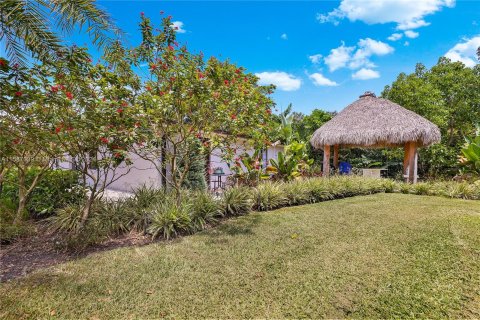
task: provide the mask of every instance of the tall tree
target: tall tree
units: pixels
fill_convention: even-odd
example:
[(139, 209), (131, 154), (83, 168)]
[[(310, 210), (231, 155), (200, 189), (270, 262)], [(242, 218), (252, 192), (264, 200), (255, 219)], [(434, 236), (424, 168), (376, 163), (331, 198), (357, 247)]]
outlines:
[(75, 27), (85, 27), (94, 44), (108, 48), (112, 41), (111, 32), (120, 33), (110, 17), (106, 12), (98, 7), (95, 0), (1, 0), (0, 5), (0, 41), (4, 42), (8, 56), (13, 64), (16, 63), (25, 65), (30, 55), (42, 61), (51, 60), (61, 56), (60, 50), (63, 42), (62, 35), (66, 33), (71, 33)]
[(382, 92), (382, 96), (387, 98), (425, 117), (439, 126), (442, 133), (442, 143), (421, 151), (420, 164), (424, 173), (435, 175), (450, 171), (452, 173), (457, 171), (457, 156), (464, 141), (464, 136), (471, 134), (474, 129), (474, 124), (480, 121), (480, 64), (470, 69), (460, 62), (453, 62), (443, 57), (429, 70), (422, 64), (418, 64), (414, 73), (408, 75), (401, 73), (395, 81)]

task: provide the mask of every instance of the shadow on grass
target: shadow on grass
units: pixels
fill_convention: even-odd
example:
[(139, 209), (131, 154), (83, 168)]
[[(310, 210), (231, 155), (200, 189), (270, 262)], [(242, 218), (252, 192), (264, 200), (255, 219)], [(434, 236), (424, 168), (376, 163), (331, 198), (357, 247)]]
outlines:
[(246, 216), (239, 217), (232, 219), (226, 219), (220, 224), (216, 226), (207, 232), (201, 233), (201, 235), (206, 237), (213, 238), (219, 238), (225, 236), (229, 236), (254, 235), (253, 229), (264, 219), (260, 214), (253, 213)]

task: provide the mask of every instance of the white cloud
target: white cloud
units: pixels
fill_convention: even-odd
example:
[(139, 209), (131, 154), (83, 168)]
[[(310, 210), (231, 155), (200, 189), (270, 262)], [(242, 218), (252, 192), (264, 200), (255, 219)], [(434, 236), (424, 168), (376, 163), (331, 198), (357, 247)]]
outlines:
[(453, 7), (455, 4), (455, 0), (421, 0), (417, 1), (411, 0), (378, 0), (374, 1), (342, 0), (338, 8), (326, 14), (317, 14), (317, 20), (322, 23), (330, 22), (338, 26), (339, 21), (346, 18), (351, 21), (362, 21), (368, 24), (373, 24), (396, 23), (398, 30), (409, 30), (418, 28), (429, 24), (423, 19), (427, 16), (439, 11), (444, 7)]
[(386, 55), (394, 51), (393, 47), (390, 46), (386, 43), (368, 38), (364, 39), (360, 39), (358, 43), (358, 48), (353, 56), (349, 66), (352, 69), (357, 69), (361, 67), (367, 67), (371, 68), (375, 66), (370, 60), (370, 56), (381, 56)]
[(181, 21), (174, 21), (173, 23), (172, 21), (172, 26), (175, 30), (176, 32), (181, 33), (186, 33), (186, 30), (184, 28), (184, 23)]
[(409, 46), (410, 45), (409, 41), (405, 41), (404, 44), (404, 46)]
[(344, 42), (340, 47), (331, 50), (329, 55), (324, 58), (324, 63), (329, 67), (330, 73), (338, 69), (347, 67), (353, 70), (361, 69), (352, 76), (355, 79), (365, 80), (368, 79), (377, 78), (380, 76), (378, 72), (371, 69), (377, 67), (370, 59), (374, 56), (381, 56), (389, 54), (393, 52), (394, 48), (387, 44), (381, 41), (371, 39), (370, 37), (365, 39), (360, 39), (356, 46), (346, 47)]
[(274, 84), (279, 90), (286, 91), (294, 91), (299, 89), (301, 85), (301, 80), (292, 75), (285, 72), (278, 71), (274, 72), (263, 72), (254, 74), (260, 79), (259, 84), (263, 85), (267, 85)]
[(417, 38), (419, 35), (419, 33), (411, 30), (408, 30), (404, 32), (405, 36), (412, 39)]
[(428, 26), (431, 24), (423, 20), (416, 20), (414, 21), (410, 21), (398, 24), (397, 26), (397, 30), (403, 30), (416, 29), (421, 27)]
[(330, 71), (332, 72), (338, 69), (345, 67), (350, 59), (351, 59), (351, 54), (354, 49), (354, 47), (346, 47), (344, 43), (341, 43), (343, 44), (339, 47), (331, 50), (329, 55), (324, 58), (324, 63), (328, 66)]
[(352, 74), (352, 79), (359, 80), (366, 80), (373, 79), (381, 77), (380, 76), (379, 72), (371, 69), (363, 68)]
[(284, 33), (279, 37), (284, 40), (288, 40), (288, 37), (286, 33)]
[(319, 73), (314, 73), (309, 76), (309, 77), (316, 86), (338, 86), (338, 83), (327, 78), (321, 74)]
[(316, 64), (320, 62), (322, 57), (324, 57), (320, 54), (314, 54), (316, 55), (312, 55), (308, 57), (311, 62)]
[(403, 34), (399, 33), (394, 33), (386, 39), (388, 39), (388, 40), (392, 41), (396, 41), (402, 38), (403, 36)]
[(459, 61), (465, 64), (466, 66), (471, 68), (475, 66), (478, 62), (476, 53), (478, 48), (480, 47), (480, 35), (477, 36), (470, 39), (464, 39), (464, 42), (458, 43), (445, 54), (445, 56), (453, 61)]

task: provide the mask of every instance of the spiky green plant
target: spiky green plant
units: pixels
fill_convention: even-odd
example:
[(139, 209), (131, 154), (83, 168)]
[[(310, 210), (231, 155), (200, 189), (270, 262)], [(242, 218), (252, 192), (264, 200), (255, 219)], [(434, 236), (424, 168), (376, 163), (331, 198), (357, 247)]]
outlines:
[(223, 214), (221, 207), (220, 201), (214, 199), (211, 193), (204, 191), (198, 191), (193, 193), (191, 199), (192, 206), (191, 217), (192, 225), (195, 230), (203, 230), (209, 224), (217, 223), (219, 216), (220, 218)]
[(310, 186), (308, 182), (304, 180), (298, 180), (288, 183), (284, 184), (281, 188), (286, 198), (286, 205), (298, 205), (310, 203), (314, 202), (315, 198), (312, 195), (310, 191)]
[(282, 183), (266, 182), (256, 187), (254, 191), (254, 205), (257, 211), (265, 211), (275, 209), (286, 205), (288, 200), (285, 193), (282, 189)]
[(81, 227), (81, 219), (83, 207), (81, 204), (70, 204), (63, 208), (57, 210), (55, 215), (47, 219), (50, 229), (55, 232), (57, 231), (71, 233), (75, 233), (79, 231)]
[(222, 211), (228, 216), (232, 216), (243, 215), (247, 214), (252, 210), (253, 200), (252, 192), (250, 188), (241, 186), (227, 189), (223, 194), (221, 200)]
[(151, 223), (147, 230), (152, 236), (152, 238), (156, 238), (162, 236), (167, 240), (178, 235), (183, 232), (188, 232), (192, 230), (192, 224), (190, 215), (192, 208), (191, 204), (187, 201), (181, 201), (180, 203), (173, 197), (167, 197), (165, 201), (155, 204), (149, 209), (151, 216)]
[(153, 204), (157, 202), (161, 202), (165, 199), (167, 195), (164, 189), (145, 185), (141, 185), (141, 186), (134, 190), (134, 199), (139, 209), (147, 208)]
[(411, 193), (418, 195), (428, 195), (432, 187), (431, 184), (424, 182), (421, 182), (411, 185), (410, 190)]

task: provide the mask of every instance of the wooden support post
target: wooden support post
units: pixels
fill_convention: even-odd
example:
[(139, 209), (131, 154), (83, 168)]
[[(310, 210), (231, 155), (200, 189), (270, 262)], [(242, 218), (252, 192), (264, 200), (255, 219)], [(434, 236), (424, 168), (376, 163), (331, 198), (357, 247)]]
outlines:
[(408, 173), (409, 155), (409, 150), (410, 142), (406, 142), (404, 146), (404, 151), (403, 170), (403, 175), (406, 182), (408, 182)]
[(340, 169), (338, 168), (339, 162), (339, 147), (338, 145), (334, 145), (334, 149), (333, 162), (334, 169), (338, 171)]
[(330, 145), (325, 145), (324, 147), (323, 166), (323, 175), (324, 177), (328, 177), (330, 173)]
[(408, 178), (408, 182), (415, 183), (417, 182), (417, 164), (418, 156), (417, 147), (415, 142), (411, 142), (409, 146), (409, 158), (408, 163), (409, 161)]

